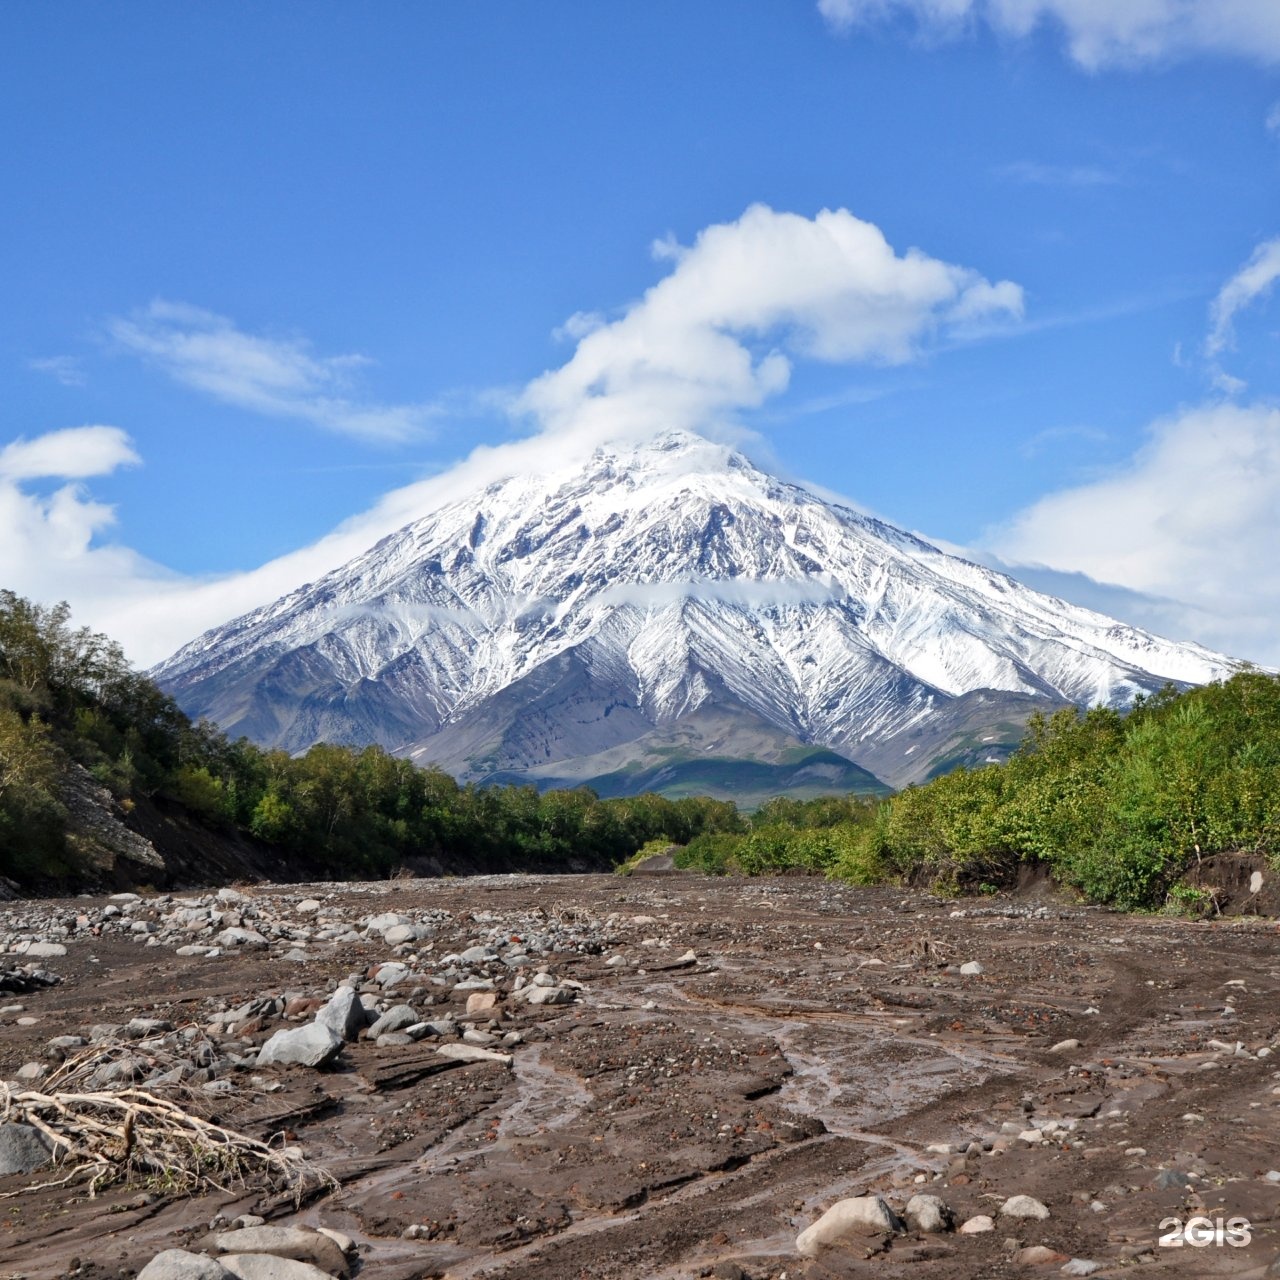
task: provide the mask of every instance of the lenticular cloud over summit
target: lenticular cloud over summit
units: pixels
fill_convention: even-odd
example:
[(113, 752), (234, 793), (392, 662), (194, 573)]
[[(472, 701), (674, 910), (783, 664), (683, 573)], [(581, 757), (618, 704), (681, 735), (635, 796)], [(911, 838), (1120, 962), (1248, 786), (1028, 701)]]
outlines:
[(812, 219), (754, 204), (736, 221), (705, 228), (688, 248), (664, 241), (654, 246), (657, 257), (675, 263), (671, 272), (613, 322), (576, 317), (577, 348), (567, 364), (532, 381), (516, 404), (558, 438), (629, 439), (667, 428), (704, 429), (787, 389), (794, 357), (841, 363), (901, 364), (914, 358), (931, 338), (1022, 315), (1023, 291), (1009, 280), (993, 284), (972, 269), (948, 264), (912, 248), (899, 256), (878, 228), (844, 210), (824, 210)]

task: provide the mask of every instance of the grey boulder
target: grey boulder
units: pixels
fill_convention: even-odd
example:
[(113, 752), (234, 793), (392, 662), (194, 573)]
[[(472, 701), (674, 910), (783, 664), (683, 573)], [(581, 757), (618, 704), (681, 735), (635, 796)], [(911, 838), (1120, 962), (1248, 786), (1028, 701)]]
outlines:
[(916, 1194), (907, 1203), (904, 1213), (907, 1223), (916, 1231), (927, 1234), (944, 1232), (950, 1229), (953, 1223), (952, 1212), (939, 1196), (928, 1194)]
[(1001, 1216), (1025, 1219), (1044, 1220), (1050, 1218), (1050, 1211), (1041, 1201), (1026, 1195), (1015, 1195), (1004, 1202), (1001, 1206), (999, 1212)]
[(18, 1123), (7, 1123), (0, 1126), (0, 1175), (15, 1174), (29, 1174), (53, 1160), (51, 1150), (38, 1130), (30, 1126)]
[(574, 1002), (576, 994), (572, 988), (565, 986), (532, 986), (522, 989), (517, 996), (529, 1005), (560, 1005)]
[(300, 1065), (317, 1068), (327, 1065), (337, 1057), (344, 1043), (341, 1037), (326, 1026), (314, 1022), (301, 1027), (277, 1031), (260, 1049), (256, 1060), (257, 1066), (278, 1065)]
[(228, 1255), (265, 1255), (311, 1264), (333, 1275), (347, 1275), (347, 1260), (344, 1252), (332, 1238), (315, 1230), (303, 1228), (257, 1225), (235, 1230), (220, 1232), (211, 1238), (210, 1243), (218, 1253)]
[(408, 923), (394, 925), (383, 932), (383, 941), (389, 945), (395, 945), (422, 940), (432, 936), (433, 930), (425, 926)]
[(368, 1032), (369, 1038), (374, 1039), (381, 1035), (401, 1031), (419, 1022), (419, 1016), (413, 1008), (404, 1004), (393, 1006), (373, 1023)]
[(438, 1047), (435, 1051), (437, 1056), (448, 1059), (465, 1063), (486, 1062), (496, 1062), (508, 1067), (513, 1063), (512, 1055), (499, 1053), (489, 1049), (467, 1044), (454, 1042)]
[(179, 1249), (170, 1249), (162, 1252), (152, 1259), (138, 1275), (138, 1280), (231, 1280), (231, 1273), (213, 1258)]
[(881, 1196), (871, 1195), (840, 1200), (796, 1238), (796, 1249), (802, 1256), (815, 1257), (825, 1246), (834, 1245), (849, 1237), (889, 1234), (902, 1231), (905, 1226)]
[(269, 1254), (251, 1253), (226, 1255), (220, 1260), (226, 1272), (239, 1280), (333, 1280), (330, 1273), (310, 1263)]
[(344, 1040), (355, 1040), (367, 1021), (366, 1011), (357, 993), (350, 987), (340, 987), (318, 1012), (313, 1021)]

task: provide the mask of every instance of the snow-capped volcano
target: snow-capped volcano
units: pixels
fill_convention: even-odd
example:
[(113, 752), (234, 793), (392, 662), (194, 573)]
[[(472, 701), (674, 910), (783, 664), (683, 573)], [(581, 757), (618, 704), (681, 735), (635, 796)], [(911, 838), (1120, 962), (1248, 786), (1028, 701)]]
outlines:
[(608, 787), (654, 785), (653, 766), (696, 758), (779, 763), (845, 757), (894, 785), (926, 775), (940, 764), (1007, 752), (1031, 709), (1069, 703), (1122, 705), (1168, 681), (1199, 684), (1231, 673), (1233, 662), (1193, 644), (1176, 644), (1022, 586), (1010, 578), (941, 551), (916, 537), (767, 474), (731, 448), (675, 431), (637, 446), (600, 447), (588, 460), (468, 492), (397, 532), (327, 576), (193, 641), (152, 673), (191, 715), (210, 717), (230, 733), (296, 752), (320, 740), (378, 744), (469, 777), (524, 777), (561, 781), (610, 779)]

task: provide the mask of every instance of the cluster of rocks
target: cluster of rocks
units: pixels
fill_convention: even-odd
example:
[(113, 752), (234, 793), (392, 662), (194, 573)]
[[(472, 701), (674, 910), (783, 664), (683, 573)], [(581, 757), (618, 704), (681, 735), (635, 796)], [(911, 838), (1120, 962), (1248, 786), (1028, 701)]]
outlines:
[(1002, 901), (997, 903), (968, 906), (964, 908), (954, 908), (947, 913), (954, 919), (966, 919), (1049, 920), (1067, 920), (1079, 914), (1079, 910), (1024, 903)]
[(0, 970), (0, 994), (22, 994), (36, 991), (53, 986), (61, 981), (60, 976), (42, 968), (33, 962), (24, 966)]
[(465, 1061), (496, 1060), (511, 1063), (504, 1050), (522, 1042), (522, 1032), (502, 1026), (507, 1006), (572, 1004), (584, 989), (581, 983), (553, 976), (545, 966), (535, 973), (485, 977), (459, 957), (444, 957), (445, 967), (429, 974), (398, 961), (375, 964), (363, 975), (350, 975), (326, 997), (301, 991), (270, 993), (208, 1013), (206, 1022), (177, 1026), (166, 1018), (136, 1017), (123, 1024), (100, 1023), (48, 1040), (43, 1061), (32, 1060), (17, 1070), (16, 1087), (33, 1087), (71, 1056), (87, 1063), (83, 1083), (93, 1089), (175, 1085), (199, 1087), (212, 1094), (234, 1092), (236, 1076), (245, 1072), (251, 1087), (271, 1092), (276, 1082), (255, 1073), (266, 1067), (296, 1065), (320, 1069), (333, 1063), (346, 1044), (362, 1039), (387, 1049), (435, 1039), (439, 1055)]
[(326, 1228), (268, 1226), (261, 1217), (242, 1215), (224, 1229), (216, 1228), (190, 1248), (165, 1250), (153, 1258), (141, 1271), (137, 1280), (343, 1280), (350, 1276), (357, 1252), (354, 1242), (342, 1233)]
[[(887, 1238), (912, 1232), (923, 1236), (951, 1232), (968, 1236), (994, 1232), (1001, 1220), (1020, 1227), (1050, 1219), (1050, 1210), (1042, 1201), (1022, 1193), (1006, 1198), (993, 1216), (979, 1213), (959, 1223), (953, 1209), (938, 1195), (914, 1194), (899, 1214), (881, 1195), (872, 1194), (839, 1200), (796, 1238), (796, 1252), (808, 1258), (819, 1257), (826, 1249), (843, 1246), (871, 1237)], [(1014, 1239), (1015, 1261), (1029, 1266), (1055, 1262), (1065, 1263), (1060, 1269), (1070, 1276), (1088, 1276), (1104, 1265), (1089, 1259), (1070, 1258), (1045, 1245), (1024, 1246)]]
[[(353, 886), (342, 886), (342, 903), (278, 892), (243, 892), (232, 887), (196, 896), (114, 894), (103, 903), (88, 901), (74, 905), (29, 902), (0, 913), (0, 953), (45, 958), (65, 955), (68, 941), (109, 937), (129, 938), (149, 947), (171, 946), (179, 955), (216, 957), (229, 951), (269, 949), (284, 959), (300, 961), (322, 957), (337, 944), (377, 941), (397, 950), (410, 950), (430, 942), (452, 918), (446, 911), (422, 911), (411, 917), (393, 911), (361, 916), (350, 914)], [(597, 954), (606, 944), (597, 926), (558, 920), (535, 908), (517, 916), (473, 913), (472, 923), (488, 926), (476, 942), (513, 969), (552, 953)]]
[[(581, 926), (571, 930), (548, 924), (540, 912), (522, 913), (536, 927), (519, 932), (510, 917), (470, 915), (470, 946), (435, 956), (433, 940), (452, 917), (446, 912), (423, 912), (413, 918), (388, 911), (350, 921), (325, 922), (318, 899), (301, 899), (293, 910), (315, 920), (308, 938), (379, 944), (388, 957), (330, 984), (327, 995), (304, 989), (270, 991), (237, 1005), (216, 1007), (180, 1027), (163, 1018), (136, 1017), (123, 1024), (99, 1023), (47, 1041), (45, 1060), (25, 1063), (17, 1073), (18, 1084), (31, 1087), (71, 1056), (95, 1060), (84, 1082), (91, 1088), (182, 1085), (215, 1094), (235, 1091), (237, 1074), (285, 1064), (319, 1068), (332, 1064), (346, 1044), (363, 1039), (386, 1049), (432, 1039), (440, 1055), (468, 1062), (489, 1059), (511, 1063), (507, 1051), (524, 1037), (509, 1024), (516, 1009), (573, 1004), (584, 989), (581, 983), (553, 975), (548, 957), (571, 946), (578, 950), (604, 948), (598, 933)], [(297, 934), (232, 890), (222, 890), (198, 907), (156, 898), (146, 909), (160, 917), (156, 932), (146, 932), (155, 922), (141, 917), (143, 899), (120, 894), (97, 914), (98, 921), (148, 940), (174, 940), (173, 930), (214, 929), (217, 946), (259, 946), (298, 941)], [(250, 1073), (253, 1087), (270, 1090), (271, 1079)]]

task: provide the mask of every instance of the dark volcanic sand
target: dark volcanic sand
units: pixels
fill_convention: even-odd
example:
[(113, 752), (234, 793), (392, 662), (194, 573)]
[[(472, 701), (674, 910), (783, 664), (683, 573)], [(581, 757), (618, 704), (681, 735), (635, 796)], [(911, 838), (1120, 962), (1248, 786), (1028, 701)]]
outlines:
[[(761, 881), (593, 876), (492, 878), (245, 890), (278, 911), (312, 892), (336, 916), (443, 909), (453, 917), (433, 941), (435, 955), (469, 946), (494, 920), (538, 906), (601, 940), (601, 953), (552, 956), (552, 972), (586, 984), (579, 1004), (498, 1008), (500, 1027), (524, 1032), (512, 1068), (478, 1063), (439, 1070), (432, 1040), (404, 1047), (348, 1046), (336, 1069), (271, 1068), (234, 1074), (235, 1093), (208, 1102), (222, 1122), (261, 1137), (284, 1130), (342, 1182), (342, 1191), (301, 1208), (259, 1192), (173, 1200), (134, 1186), (87, 1199), (76, 1187), (0, 1199), (0, 1276), (131, 1276), (162, 1248), (180, 1246), (220, 1212), (336, 1227), (360, 1241), (364, 1276), (566, 1280), (635, 1277), (918, 1277), (923, 1280), (1059, 1274), (1068, 1257), (1103, 1263), (1095, 1275), (1262, 1276), (1277, 1255), (1280, 1152), (1280, 1056), (1255, 1056), (1280, 1034), (1280, 935), (1270, 919), (1195, 923), (1114, 913), (1004, 898), (956, 901), (800, 879)], [(330, 981), (394, 956), (381, 941), (340, 944), (297, 964), (261, 951), (202, 958), (104, 937), (69, 941), (67, 957), (41, 961), (65, 980), (49, 990), (1, 999), (40, 1019), (33, 1028), (0, 1018), (0, 1080), (42, 1054), (49, 1038), (140, 1014), (202, 1024), (212, 1009), (283, 990), (324, 994)], [(900, 1210), (915, 1191), (940, 1195), (962, 1221), (1022, 1192), (1040, 1198), (1052, 1212), (1047, 1222), (998, 1221), (994, 1233), (864, 1240), (811, 1261), (796, 1254), (795, 1236), (839, 1198), (875, 1191)], [(1157, 1247), (1162, 1219), (1193, 1214), (1250, 1219), (1250, 1246)], [(1016, 1260), (1012, 1243), (1049, 1246), (1064, 1256), (1037, 1267)], [(1033, 1147), (1000, 1126), (1025, 1127), (1077, 1122)], [(986, 1138), (998, 1149), (966, 1158), (925, 1148)], [(437, 1002), (423, 1016), (462, 1011), (466, 997), (431, 988)], [(1188, 1187), (1152, 1188), (1162, 1168), (1193, 1175)], [(1244, 1057), (1209, 1048), (1209, 1040), (1243, 1045)], [(954, 967), (976, 959), (983, 974), (961, 977)], [(257, 1044), (284, 1022), (247, 1030)], [(33, 1180), (0, 1178), (0, 1195)], [(1068, 1037), (1081, 1047), (1049, 1052)]]

